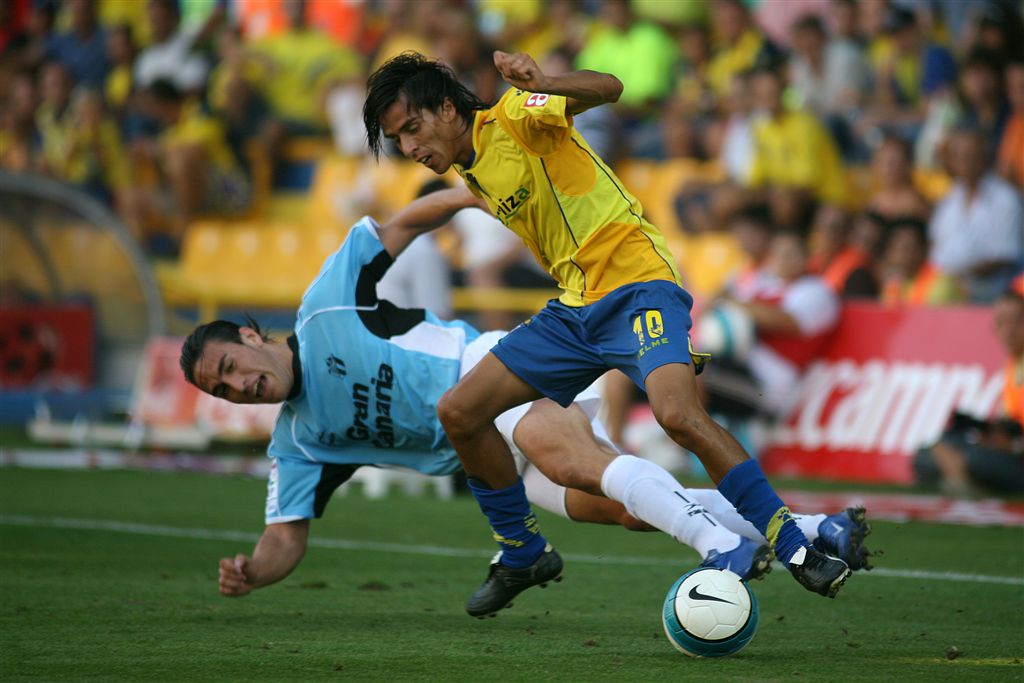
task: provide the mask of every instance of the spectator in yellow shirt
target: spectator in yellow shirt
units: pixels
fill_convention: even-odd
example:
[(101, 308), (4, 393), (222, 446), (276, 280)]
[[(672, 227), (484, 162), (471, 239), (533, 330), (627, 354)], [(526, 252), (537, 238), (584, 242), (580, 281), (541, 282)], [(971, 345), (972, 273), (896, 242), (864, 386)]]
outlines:
[(741, 0), (717, 0), (712, 7), (712, 29), (716, 50), (707, 70), (707, 77), (716, 94), (721, 98), (727, 94), (733, 77), (752, 68), (762, 58), (775, 53), (776, 49), (752, 22), (748, 9)]
[(113, 199), (113, 192), (123, 186), (126, 176), (121, 148), (120, 135), (116, 125), (104, 112), (102, 99), (96, 91), (78, 90), (72, 98), (71, 75), (66, 66), (58, 62), (50, 62), (45, 65), (42, 72), (42, 89), (43, 101), (36, 114), (36, 124), (40, 134), (42, 150), (42, 170), (50, 176), (76, 186), (104, 201)]
[(17, 173), (29, 172), (35, 169), (38, 137), (35, 121), (38, 96), (35, 81), (30, 71), (21, 71), (12, 75), (8, 87), (8, 93), (0, 110), (0, 169)]
[(288, 30), (252, 45), (251, 51), (262, 67), (260, 82), (263, 86), (263, 91), (274, 113), (291, 134), (307, 134), (326, 133), (325, 101), (332, 88), (360, 74), (361, 66), (356, 56), (349, 49), (322, 33), (309, 29), (306, 22), (305, 3), (300, 0), (285, 0), (285, 9), (289, 23)]
[(127, 107), (132, 90), (133, 78), (132, 70), (136, 52), (136, 48), (129, 24), (122, 24), (111, 29), (108, 34), (106, 48), (108, 61), (112, 64), (104, 85), (104, 93), (107, 105), (117, 112), (121, 112)]
[[(163, 217), (163, 232), (170, 228), (170, 238), (175, 242), (179, 241), (188, 225), (200, 214), (235, 215), (247, 210), (251, 197), (250, 185), (227, 141), (223, 124), (203, 111), (198, 100), (186, 96), (169, 81), (159, 79), (146, 92), (144, 98), (150, 116), (163, 124), (164, 130), (156, 140), (136, 141), (136, 152), (156, 163), (171, 190), (168, 197), (157, 191), (134, 187), (126, 207), (126, 220), (141, 238), (148, 239)], [(173, 245), (165, 245), (173, 252)]]
[(782, 75), (774, 68), (766, 66), (757, 69), (752, 81), (755, 105), (763, 117), (753, 125), (754, 151), (749, 178), (749, 186), (767, 190), (777, 224), (795, 225), (810, 199), (845, 207), (849, 200), (844, 173), (836, 145), (820, 122), (809, 112), (789, 110), (783, 106), (782, 95), (784, 85)]

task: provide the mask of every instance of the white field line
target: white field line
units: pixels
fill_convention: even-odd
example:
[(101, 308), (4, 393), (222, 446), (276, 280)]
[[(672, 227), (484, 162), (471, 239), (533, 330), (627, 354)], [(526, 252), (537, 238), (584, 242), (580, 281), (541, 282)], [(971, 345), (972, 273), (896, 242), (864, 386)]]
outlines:
[[(51, 528), (120, 533), (177, 538), (255, 543), (259, 537), (258, 533), (244, 531), (178, 527), (127, 522), (111, 520), (0, 514), (0, 525), (40, 528)], [(378, 542), (310, 537), (308, 545), (314, 547), (355, 551), (450, 557), (490, 558), (494, 551), (466, 549), (442, 546)], [(929, 580), (1024, 586), (1024, 577), (1004, 576), (878, 567), (868, 572), (861, 572), (857, 576)], [(650, 557), (562, 553), (566, 561), (588, 564), (617, 565), (678, 566), (680, 570), (685, 568), (682, 562), (666, 558)]]

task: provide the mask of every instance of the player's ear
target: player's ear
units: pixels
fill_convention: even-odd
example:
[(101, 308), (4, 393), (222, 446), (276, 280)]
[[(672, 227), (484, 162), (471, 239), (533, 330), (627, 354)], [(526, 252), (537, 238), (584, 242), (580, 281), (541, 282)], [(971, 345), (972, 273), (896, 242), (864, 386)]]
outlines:
[(259, 333), (253, 328), (244, 326), (239, 328), (239, 333), (243, 344), (259, 348), (264, 344), (263, 339)]
[(442, 103), (439, 112), (443, 120), (449, 123), (453, 121), (457, 118), (458, 114), (453, 101), (449, 98), (446, 97)]

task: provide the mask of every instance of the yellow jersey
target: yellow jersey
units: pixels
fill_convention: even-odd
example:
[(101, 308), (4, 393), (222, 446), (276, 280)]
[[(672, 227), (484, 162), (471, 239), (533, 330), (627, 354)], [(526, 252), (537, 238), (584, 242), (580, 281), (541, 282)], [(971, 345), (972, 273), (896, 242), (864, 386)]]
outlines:
[(566, 114), (566, 97), (509, 89), (492, 108), (476, 112), (472, 130), (474, 155), (468, 167), (454, 166), (472, 192), (486, 202), (492, 213), (523, 240), (533, 254), (563, 289), (560, 302), (576, 307), (592, 304), (623, 285), (664, 279), (680, 285), (680, 276), (661, 232), (644, 218), (642, 206), (572, 126), (572, 117)]
[(788, 110), (777, 117), (762, 119), (753, 125), (754, 149), (749, 181), (752, 186), (777, 185), (783, 187), (808, 189), (821, 201), (845, 207), (851, 205), (845, 174), (837, 147), (828, 132), (813, 115), (805, 111)]
[(164, 130), (159, 139), (161, 144), (168, 148), (186, 145), (199, 145), (205, 153), (208, 162), (217, 170), (225, 173), (239, 170), (237, 160), (228, 143), (224, 126), (219, 120), (205, 113), (197, 99), (189, 99), (184, 103), (178, 121)]

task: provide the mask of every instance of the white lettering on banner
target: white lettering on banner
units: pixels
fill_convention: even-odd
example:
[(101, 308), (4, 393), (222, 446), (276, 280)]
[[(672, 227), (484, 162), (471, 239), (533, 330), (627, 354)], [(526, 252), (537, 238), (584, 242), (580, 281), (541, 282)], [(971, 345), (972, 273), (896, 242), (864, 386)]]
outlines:
[(953, 365), (941, 363), (891, 362), (876, 359), (860, 365), (844, 359), (837, 362), (816, 362), (808, 370), (801, 382), (798, 399), (792, 412), (772, 434), (771, 445), (795, 447), (811, 451), (821, 448), (906, 455), (939, 437), (952, 411), (957, 410), (986, 418), (995, 412), (1001, 394), (1003, 381), (1001, 372), (988, 373), (981, 365)]

